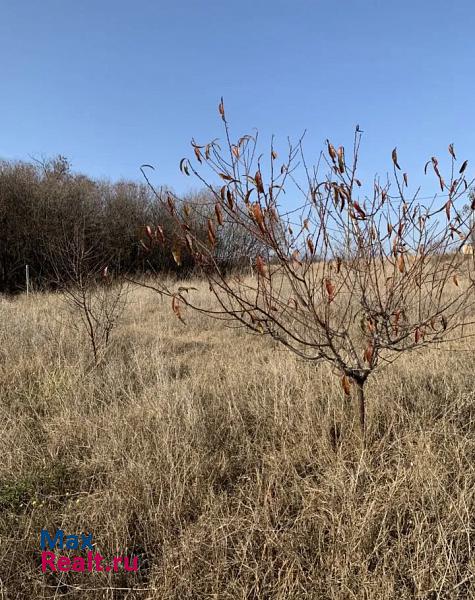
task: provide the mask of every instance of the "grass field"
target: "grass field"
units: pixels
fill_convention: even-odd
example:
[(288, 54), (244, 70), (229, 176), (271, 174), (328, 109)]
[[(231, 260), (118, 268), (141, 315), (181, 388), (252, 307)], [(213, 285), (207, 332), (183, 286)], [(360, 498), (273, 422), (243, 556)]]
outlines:
[[(354, 413), (342, 390), (338, 376), (326, 367), (304, 364), (269, 339), (228, 328), (197, 314), (186, 313), (186, 327), (172, 314), (170, 303), (145, 290), (133, 290), (106, 361), (93, 369), (87, 338), (69, 327), (59, 295), (35, 295), (0, 301), (0, 397), (1, 401), (0, 472), (0, 599), (78, 598), (223, 599), (423, 599), (475, 597), (475, 391), (473, 381), (473, 342), (467, 341), (462, 351), (428, 350), (406, 356), (368, 383), (368, 442), (364, 453), (350, 423)], [(95, 548), (104, 556), (139, 555), (137, 573), (41, 573), (40, 532), (43, 527), (69, 533), (92, 532)]]

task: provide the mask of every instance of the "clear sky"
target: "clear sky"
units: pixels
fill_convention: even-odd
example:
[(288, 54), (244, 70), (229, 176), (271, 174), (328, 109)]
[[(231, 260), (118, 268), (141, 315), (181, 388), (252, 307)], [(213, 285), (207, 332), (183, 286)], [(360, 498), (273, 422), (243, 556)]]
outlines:
[(363, 177), (391, 168), (391, 149), (397, 145), (401, 164), (414, 181), (424, 183), (422, 171), (425, 160), (432, 155), (445, 156), (448, 142), (454, 142), (460, 156), (475, 161), (475, 3), (471, 0), (378, 0), (237, 0), (171, 0), (4, 0), (0, 4), (0, 46), (2, 70), (0, 89), (0, 157), (14, 159), (64, 154), (71, 160), (74, 169), (98, 177), (140, 179), (139, 166), (144, 162), (156, 165), (155, 182), (172, 185), (180, 193), (193, 184), (177, 170), (180, 158), (191, 154), (189, 144), (192, 136), (202, 143), (222, 134), (217, 107), (221, 94), (236, 137), (257, 126), (263, 138), (273, 133), (281, 143), (307, 129), (307, 152), (312, 160), (328, 136), (336, 144), (349, 144), (356, 123), (365, 132), (362, 149)]

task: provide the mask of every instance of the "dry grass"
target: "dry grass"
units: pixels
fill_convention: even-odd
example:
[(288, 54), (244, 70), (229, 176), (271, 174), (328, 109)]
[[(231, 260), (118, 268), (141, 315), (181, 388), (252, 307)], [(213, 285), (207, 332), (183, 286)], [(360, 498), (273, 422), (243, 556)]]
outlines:
[[(351, 412), (336, 376), (323, 366), (318, 368), (301, 362), (265, 338), (251, 336), (189, 313), (186, 328), (172, 315), (169, 303), (143, 290), (134, 292), (107, 362), (92, 370), (86, 338), (80, 340), (58, 317), (62, 303), (53, 294), (0, 302), (0, 390), (2, 417), (0, 480), (0, 599), (28, 598), (273, 599), (475, 598), (475, 396), (472, 371), (473, 342), (466, 342), (465, 351), (426, 351), (406, 357), (368, 384), (368, 446), (363, 454), (351, 428)], [(68, 533), (90, 531), (102, 555), (140, 554), (139, 573), (42, 575), (39, 565), (39, 533), (44, 526), (52, 530), (60, 526)]]

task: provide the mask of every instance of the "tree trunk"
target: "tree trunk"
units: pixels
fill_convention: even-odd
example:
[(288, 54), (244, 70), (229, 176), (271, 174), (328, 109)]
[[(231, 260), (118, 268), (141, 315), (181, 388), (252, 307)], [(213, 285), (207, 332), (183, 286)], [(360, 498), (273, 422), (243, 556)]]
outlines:
[(366, 421), (365, 408), (365, 398), (364, 389), (365, 381), (356, 381), (357, 389), (357, 393), (358, 409), (359, 417), (360, 433), (364, 444), (365, 436), (365, 425)]

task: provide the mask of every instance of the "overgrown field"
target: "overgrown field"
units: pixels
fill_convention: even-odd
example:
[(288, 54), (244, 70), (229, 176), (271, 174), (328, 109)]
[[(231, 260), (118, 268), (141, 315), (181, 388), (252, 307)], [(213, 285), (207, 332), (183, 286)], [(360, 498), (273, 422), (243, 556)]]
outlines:
[[(324, 367), (302, 363), (275, 343), (188, 312), (185, 326), (174, 316), (169, 303), (146, 290), (132, 290), (124, 317), (115, 332), (109, 355), (101, 366), (93, 368), (87, 337), (70, 326), (59, 295), (35, 295), (0, 301), (0, 424), (0, 599), (78, 598), (209, 599), (423, 599), (475, 597), (475, 392), (473, 380), (474, 341), (467, 340), (462, 350), (427, 350), (405, 356), (368, 383), (368, 441), (364, 453), (352, 428), (353, 409), (340, 384), (339, 375)], [(68, 535), (91, 531), (96, 549), (104, 556), (139, 555), (138, 573), (41, 573), (39, 532), (45, 527), (52, 532), (61, 527)]]

